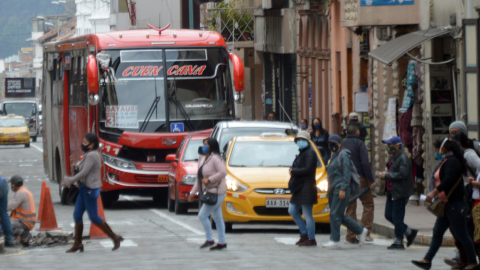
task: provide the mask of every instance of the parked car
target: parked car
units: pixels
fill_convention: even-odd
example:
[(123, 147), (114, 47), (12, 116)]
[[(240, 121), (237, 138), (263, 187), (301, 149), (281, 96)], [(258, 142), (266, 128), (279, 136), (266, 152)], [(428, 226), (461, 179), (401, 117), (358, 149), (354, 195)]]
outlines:
[(168, 193), (168, 210), (171, 212), (175, 211), (176, 214), (180, 214), (187, 213), (190, 205), (198, 206), (198, 198), (194, 201), (196, 202), (188, 203), (187, 198), (197, 178), (199, 152), (198, 154), (199, 147), (203, 145), (203, 140), (210, 137), (208, 134), (197, 134), (186, 136), (181, 143), (176, 153), (167, 155), (166, 160), (170, 162)]
[(24, 144), (26, 148), (30, 147), (30, 137), (29, 128), (28, 124), (23, 116), (17, 115), (9, 115), (0, 117), (0, 144), (14, 145), (19, 144)]
[[(258, 136), (236, 136), (227, 145), (225, 153), (227, 172), (227, 195), (222, 210), (227, 231), (232, 231), (232, 223), (261, 222), (294, 222), (288, 211), (291, 194), (288, 188), (289, 177), (289, 170), (298, 152), (298, 146), (294, 142), (294, 137), (279, 133), (264, 133)], [(313, 216), (316, 223), (316, 229), (329, 232), (329, 214), (330, 210), (326, 193), (328, 189), (327, 173), (318, 149), (314, 148), (318, 156), (316, 175), (318, 203), (313, 206)], [(314, 142), (310, 141), (310, 145), (314, 146)]]
[(290, 123), (282, 122), (251, 121), (224, 121), (217, 123), (213, 130), (211, 137), (217, 139), (218, 143), (219, 141), (220, 150), (223, 154), (224, 149), (226, 145), (234, 136), (251, 135), (259, 135), (266, 132), (275, 133), (280, 133), (288, 135), (294, 135), (298, 133), (299, 129), (296, 125)]

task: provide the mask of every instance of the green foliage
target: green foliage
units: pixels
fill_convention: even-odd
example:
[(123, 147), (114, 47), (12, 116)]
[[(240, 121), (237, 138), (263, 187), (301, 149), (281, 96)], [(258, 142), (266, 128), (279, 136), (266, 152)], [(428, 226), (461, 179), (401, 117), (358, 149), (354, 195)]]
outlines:
[(65, 14), (65, 9), (64, 5), (55, 5), (51, 4), (51, 0), (16, 0), (12, 1), (0, 0), (0, 59), (3, 59), (12, 55), (17, 54), (21, 47), (29, 47), (33, 45), (29, 42), (26, 42), (26, 39), (31, 38), (32, 22), (32, 17), (60, 14)]

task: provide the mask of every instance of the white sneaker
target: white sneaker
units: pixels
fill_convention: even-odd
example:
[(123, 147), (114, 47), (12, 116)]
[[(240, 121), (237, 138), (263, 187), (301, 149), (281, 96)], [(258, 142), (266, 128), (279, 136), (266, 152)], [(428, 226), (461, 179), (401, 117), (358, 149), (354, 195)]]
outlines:
[(359, 236), (359, 246), (361, 246), (365, 243), (365, 239), (368, 232), (369, 231), (365, 228), (364, 228), (362, 233)]
[(338, 248), (339, 246), (339, 242), (329, 241), (329, 242), (322, 245), (322, 247), (327, 248)]

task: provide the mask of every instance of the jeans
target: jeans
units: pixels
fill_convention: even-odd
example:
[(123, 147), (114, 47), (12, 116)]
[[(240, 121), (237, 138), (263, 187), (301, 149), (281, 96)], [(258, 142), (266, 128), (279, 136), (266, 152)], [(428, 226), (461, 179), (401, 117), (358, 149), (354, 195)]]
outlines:
[(387, 199), (385, 209), (385, 217), (388, 221), (394, 225), (395, 229), (395, 237), (398, 241), (402, 241), (404, 234), (408, 227), (404, 222), (405, 212), (407, 203), (409, 198), (407, 198), (392, 200), (392, 197), (387, 195)]
[[(370, 188), (366, 193), (359, 197), (360, 202), (361, 201), (363, 208), (362, 218), (360, 224), (368, 230), (368, 233), (370, 233), (373, 227), (374, 213), (374, 205), (373, 194)], [(357, 216), (356, 212), (357, 204), (358, 199), (346, 206), (346, 215), (350, 217), (353, 221), (357, 221)], [(360, 177), (360, 185), (362, 191), (365, 187), (370, 187), (371, 185), (370, 181), (365, 177)], [(352, 242), (356, 240), (356, 236), (351, 230), (347, 230), (347, 234), (346, 239), (348, 242)]]
[(340, 242), (340, 230), (341, 224), (346, 225), (347, 229), (352, 231), (354, 234), (359, 235), (363, 232), (364, 228), (359, 224), (351, 218), (345, 214), (345, 210), (349, 201), (350, 195), (350, 189), (345, 190), (345, 198), (342, 200), (340, 200), (339, 195), (340, 190), (337, 188), (333, 191), (328, 193), (328, 201), (330, 208), (330, 230), (331, 228), (330, 240), (334, 242)]
[(104, 221), (101, 217), (98, 216), (98, 209), (97, 200), (100, 195), (100, 188), (95, 189), (91, 189), (87, 188), (84, 184), (80, 184), (79, 193), (75, 205), (74, 214), (73, 214), (75, 222), (82, 223), (83, 221), (83, 215), (86, 210), (91, 221), (93, 223), (96, 225)]
[(445, 217), (437, 217), (436, 222), (433, 229), (433, 235), (431, 244), (429, 249), (424, 259), (431, 262), (439, 249), (442, 243), (443, 237), (446, 230), (450, 227), (455, 237), (462, 245), (467, 255), (468, 259), (468, 264), (476, 264), (476, 258), (473, 241), (469, 236), (467, 230), (466, 220), (461, 211), (464, 205), (464, 201), (458, 201), (460, 202), (448, 203), (446, 204), (445, 213)]
[(13, 232), (9, 215), (7, 211), (9, 186), (6, 180), (4, 179), (0, 179), (0, 215), (1, 223), (5, 238), (5, 242), (12, 243), (14, 242), (14, 236)]
[(225, 225), (223, 220), (222, 209), (221, 205), (224, 201), (226, 197), (226, 193), (222, 195), (218, 195), (217, 202), (215, 205), (211, 205), (203, 204), (198, 214), (198, 216), (203, 226), (206, 233), (206, 237), (207, 241), (214, 241), (213, 237), (211, 223), (209, 217), (211, 214), (216, 226), (219, 240), (218, 241), (219, 244), (226, 244), (225, 237)]
[[(301, 235), (307, 235), (310, 240), (315, 240), (315, 223), (312, 212), (313, 210), (313, 205), (301, 205), (290, 203), (289, 207), (288, 212), (292, 217), (297, 226), (299, 227)], [(302, 217), (299, 211), (301, 206), (302, 212), (305, 218), (305, 222)]]

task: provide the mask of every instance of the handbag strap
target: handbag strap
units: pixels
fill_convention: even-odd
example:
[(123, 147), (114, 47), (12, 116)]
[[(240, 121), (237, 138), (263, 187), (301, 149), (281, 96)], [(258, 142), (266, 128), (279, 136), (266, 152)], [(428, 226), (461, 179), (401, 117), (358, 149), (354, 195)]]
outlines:
[(459, 179), (449, 192), (446, 198), (448, 199), (446, 200), (448, 200), (450, 196), (458, 185), (462, 180), (462, 176), (460, 176)]

